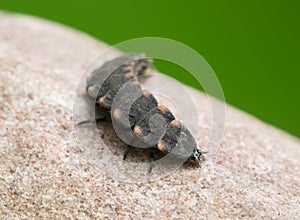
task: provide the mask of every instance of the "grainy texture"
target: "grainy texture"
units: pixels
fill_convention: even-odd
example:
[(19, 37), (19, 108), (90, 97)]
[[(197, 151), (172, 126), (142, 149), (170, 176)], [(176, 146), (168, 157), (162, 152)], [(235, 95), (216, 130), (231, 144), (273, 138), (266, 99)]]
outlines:
[[(73, 97), (79, 78), (86, 67), (98, 53), (104, 50), (107, 46), (96, 41), (85, 35), (53, 23), (35, 18), (20, 15), (0, 14), (0, 162), (0, 219), (25, 219), (34, 218), (46, 219), (73, 218), (83, 219), (150, 218), (159, 219), (168, 217), (197, 219), (206, 218), (265, 218), (300, 219), (300, 159), (300, 144), (299, 140), (248, 115), (231, 107), (227, 107), (226, 130), (221, 147), (210, 163), (200, 170), (190, 166), (184, 166), (173, 174), (159, 181), (148, 183), (131, 184), (112, 179), (94, 167), (74, 140), (74, 124), (72, 120)], [(200, 129), (202, 138), (197, 141), (205, 146), (209, 126), (205, 126), (210, 117), (210, 112), (206, 97), (202, 93), (189, 89), (195, 99), (200, 116), (201, 125), (193, 129)], [(107, 60), (115, 56), (113, 53)], [(99, 127), (105, 128), (105, 123)]]

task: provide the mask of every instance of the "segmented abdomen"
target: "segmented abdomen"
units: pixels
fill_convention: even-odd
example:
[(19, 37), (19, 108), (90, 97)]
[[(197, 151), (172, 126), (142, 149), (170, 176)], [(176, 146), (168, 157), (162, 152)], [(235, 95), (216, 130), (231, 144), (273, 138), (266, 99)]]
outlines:
[[(133, 59), (142, 57), (135, 54), (129, 54), (120, 57), (105, 64), (99, 69), (93, 72), (88, 80), (87, 87), (87, 91), (90, 97), (95, 99), (97, 104), (104, 109), (111, 112), (111, 116), (117, 133), (121, 139), (133, 144), (135, 143), (142, 144), (148, 147), (155, 146), (162, 152), (167, 153), (171, 152), (180, 156), (189, 157), (196, 148), (196, 143), (193, 137), (183, 124), (176, 120), (174, 116), (167, 107), (158, 104), (157, 100), (149, 91), (143, 90), (137, 79), (137, 75), (141, 75), (146, 68), (138, 68), (139, 61), (130, 61)], [(149, 64), (146, 59), (139, 60), (145, 65)]]

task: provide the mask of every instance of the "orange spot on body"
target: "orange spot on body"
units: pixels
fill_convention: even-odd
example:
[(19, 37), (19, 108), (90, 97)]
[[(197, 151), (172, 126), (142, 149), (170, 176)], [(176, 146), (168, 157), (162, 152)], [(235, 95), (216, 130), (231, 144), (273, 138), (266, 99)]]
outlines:
[(161, 105), (157, 107), (158, 110), (164, 113), (168, 111), (168, 108), (164, 106)]
[(126, 71), (128, 71), (132, 70), (132, 67), (131, 66), (128, 66), (124, 67), (125, 72)]
[(157, 144), (157, 148), (161, 151), (164, 152), (165, 147), (163, 141), (161, 140), (159, 140)]
[(150, 67), (146, 68), (143, 72), (143, 74), (149, 74), (153, 73), (155, 69), (154, 69)]
[(133, 66), (134, 65), (134, 61), (131, 61), (126, 64), (128, 66)]
[(142, 92), (145, 97), (149, 97), (153, 94), (147, 90), (143, 90)]
[(91, 94), (96, 94), (97, 90), (96, 92), (97, 86), (95, 85), (88, 87), (88, 93)]
[(128, 73), (124, 75), (128, 78), (134, 77), (133, 76), (135, 75), (131, 72)]
[(139, 127), (141, 126), (135, 125), (133, 130), (135, 135), (138, 136), (140, 136), (142, 133), (142, 129)]
[(105, 97), (105, 96), (102, 97), (96, 102), (101, 105), (102, 104), (104, 103)]
[(173, 126), (176, 127), (180, 126), (181, 123), (177, 120), (173, 120), (173, 122), (172, 120), (170, 124)]
[(115, 120), (119, 120), (120, 118), (120, 113), (119, 109), (115, 109), (113, 113), (113, 116)]

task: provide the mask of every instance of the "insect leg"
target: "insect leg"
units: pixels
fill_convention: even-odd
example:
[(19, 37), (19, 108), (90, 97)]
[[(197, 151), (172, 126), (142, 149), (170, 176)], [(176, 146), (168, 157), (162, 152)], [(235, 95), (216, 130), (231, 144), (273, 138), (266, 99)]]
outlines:
[(123, 160), (125, 160), (128, 154), (131, 147), (132, 146), (127, 145), (125, 151), (124, 150)]
[(201, 168), (201, 164), (199, 159), (197, 159), (194, 161), (198, 164), (199, 168)]
[(155, 158), (154, 160), (154, 155), (152, 151), (150, 154), (150, 165), (148, 173), (152, 173), (151, 172), (154, 167), (154, 162)]

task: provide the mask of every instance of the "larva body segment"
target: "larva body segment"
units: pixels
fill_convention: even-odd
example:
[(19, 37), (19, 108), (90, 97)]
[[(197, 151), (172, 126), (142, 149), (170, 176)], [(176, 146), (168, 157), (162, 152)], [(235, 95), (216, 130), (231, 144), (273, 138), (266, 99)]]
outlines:
[[(114, 126), (116, 132), (120, 138), (128, 144), (134, 146), (141, 145), (144, 147), (154, 147), (166, 154), (170, 153), (175, 156), (189, 158), (195, 161), (200, 165), (200, 160), (201, 156), (204, 152), (198, 149), (195, 140), (187, 128), (181, 122), (177, 121), (172, 113), (167, 107), (159, 105), (156, 99), (151, 92), (142, 89), (138, 81), (137, 76), (149, 73), (155, 69), (152, 65), (152, 60), (145, 58), (141, 55), (129, 53), (107, 62), (98, 69), (92, 72), (88, 78), (86, 90), (89, 97), (95, 100), (97, 105), (102, 109), (110, 113)], [(121, 91), (126, 87), (126, 92)]]

